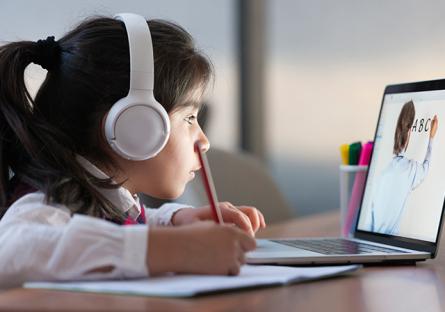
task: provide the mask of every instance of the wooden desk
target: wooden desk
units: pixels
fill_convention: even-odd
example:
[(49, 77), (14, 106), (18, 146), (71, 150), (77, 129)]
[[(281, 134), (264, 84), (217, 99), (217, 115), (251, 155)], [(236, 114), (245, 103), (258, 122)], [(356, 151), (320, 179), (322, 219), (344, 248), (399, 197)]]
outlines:
[[(437, 259), (421, 263), (415, 266), (367, 267), (348, 276), (293, 285), (230, 292), (187, 299), (167, 299), (143, 297), (122, 296), (36, 290), (14, 289), (0, 293), (0, 311), (75, 311), (79, 310), (92, 311), (194, 311), (336, 311), (441, 311), (445, 309), (444, 299), (445, 267), (445, 248), (442, 248)], [(260, 233), (259, 237), (269, 237), (337, 235), (339, 231), (338, 214), (329, 213), (290, 221), (282, 224), (269, 227)]]

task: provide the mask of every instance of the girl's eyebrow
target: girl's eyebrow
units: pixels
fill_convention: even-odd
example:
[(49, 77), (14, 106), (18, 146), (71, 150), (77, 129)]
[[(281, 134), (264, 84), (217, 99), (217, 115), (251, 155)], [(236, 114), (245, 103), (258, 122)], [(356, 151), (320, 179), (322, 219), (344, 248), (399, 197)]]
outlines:
[(202, 107), (202, 102), (198, 101), (191, 100), (184, 102), (184, 104), (180, 106), (185, 107), (191, 107), (195, 109), (199, 109), (198, 110)]
[(202, 106), (203, 106), (203, 102), (195, 100), (190, 100), (183, 102), (183, 104), (178, 107), (178, 110), (197, 110), (197, 111), (201, 110)]
[(196, 114), (199, 113), (199, 108), (191, 105), (186, 105), (188, 106), (181, 106), (176, 109), (170, 113), (173, 114), (189, 114), (197, 112), (196, 113)]

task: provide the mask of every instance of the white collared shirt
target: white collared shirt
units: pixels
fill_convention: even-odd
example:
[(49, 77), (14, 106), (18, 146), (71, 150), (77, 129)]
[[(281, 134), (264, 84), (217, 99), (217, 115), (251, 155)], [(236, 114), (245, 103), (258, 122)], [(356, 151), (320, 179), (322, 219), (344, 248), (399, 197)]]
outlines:
[[(162, 226), (171, 225), (171, 218), (174, 213), (185, 206), (177, 203), (166, 204), (157, 209), (144, 208), (148, 223), (147, 225), (140, 225), (120, 226), (106, 220), (78, 214), (71, 215), (70, 211), (65, 205), (45, 204), (45, 195), (41, 192), (35, 192), (23, 196), (11, 205), (0, 222), (0, 288), (21, 286), (25, 281), (84, 280), (126, 278), (145, 277), (149, 275), (146, 260), (149, 226)], [(116, 189), (100, 189), (101, 193), (108, 199), (119, 206), (132, 217), (138, 217), (140, 210), (139, 198), (133, 196), (127, 189), (121, 187)], [(94, 175), (102, 178), (107, 176), (84, 158), (78, 157), (79, 162)], [(96, 269), (105, 267), (114, 267), (112, 271), (104, 273), (88, 273)]]

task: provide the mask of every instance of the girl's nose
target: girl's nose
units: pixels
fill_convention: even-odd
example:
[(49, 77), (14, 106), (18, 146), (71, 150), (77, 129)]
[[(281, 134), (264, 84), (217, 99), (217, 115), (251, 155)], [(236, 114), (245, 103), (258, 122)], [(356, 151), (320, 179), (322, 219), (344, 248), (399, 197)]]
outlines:
[(210, 147), (210, 143), (207, 137), (202, 130), (201, 133), (200, 137), (198, 141), (199, 141), (202, 152), (206, 153), (209, 149)]

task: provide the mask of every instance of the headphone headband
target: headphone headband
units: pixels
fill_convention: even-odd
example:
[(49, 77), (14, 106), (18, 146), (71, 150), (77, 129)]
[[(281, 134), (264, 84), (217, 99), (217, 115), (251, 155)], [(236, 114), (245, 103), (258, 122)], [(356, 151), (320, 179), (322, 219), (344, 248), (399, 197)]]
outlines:
[(154, 90), (154, 67), (151, 35), (146, 19), (139, 15), (131, 13), (120, 13), (113, 17), (124, 22), (126, 31), (128, 36), (130, 60), (130, 93), (134, 90)]

